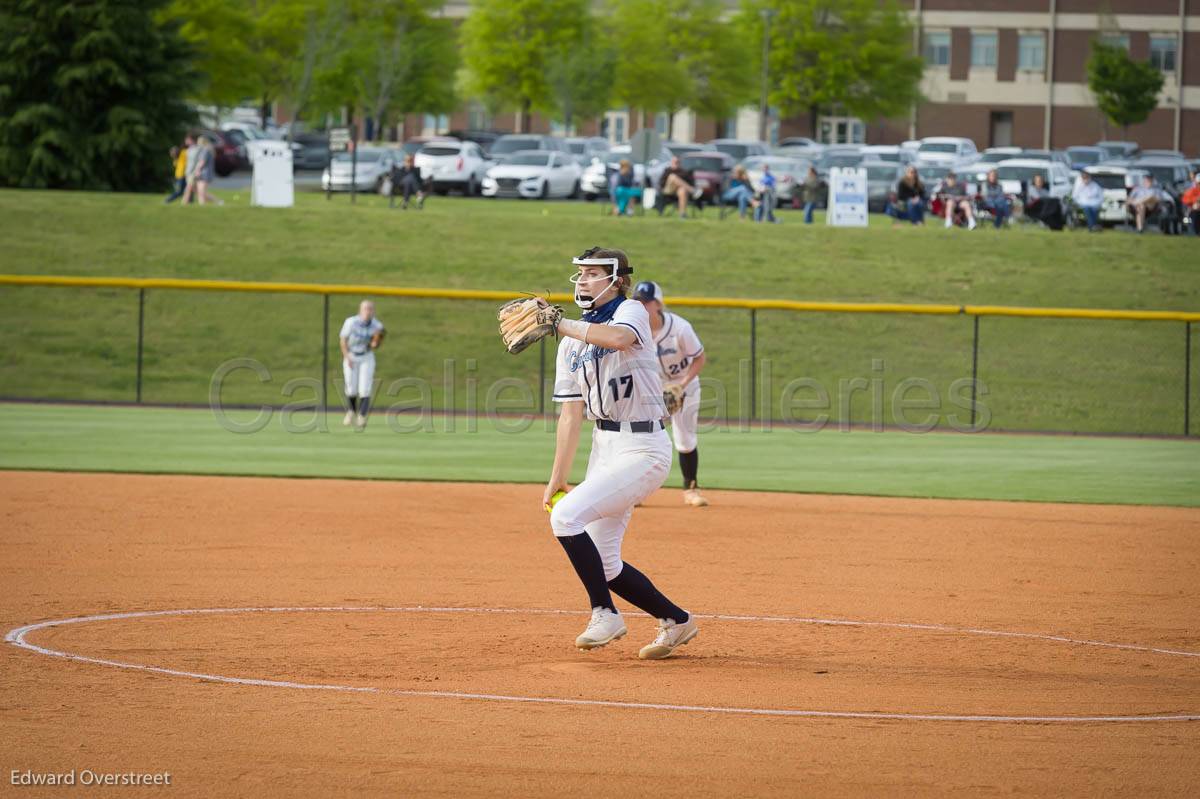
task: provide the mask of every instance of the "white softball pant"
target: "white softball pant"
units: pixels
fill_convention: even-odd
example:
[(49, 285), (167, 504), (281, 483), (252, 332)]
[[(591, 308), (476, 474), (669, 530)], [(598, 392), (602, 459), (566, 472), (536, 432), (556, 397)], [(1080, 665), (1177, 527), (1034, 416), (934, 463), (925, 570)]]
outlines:
[(668, 476), (673, 457), (670, 441), (664, 429), (649, 433), (611, 432), (594, 428), (591, 453), (585, 479), (556, 504), (551, 515), (551, 523), (555, 536), (568, 537), (586, 532), (594, 542), (602, 559), (606, 580), (613, 580), (622, 570), (621, 544), (634, 507), (659, 488)]
[(675, 448), (679, 452), (690, 452), (696, 449), (698, 444), (697, 436), (698, 420), (700, 405), (700, 388), (697, 381), (693, 381), (687, 388), (682, 406), (670, 419), (671, 430)]
[(370, 397), (374, 376), (376, 361), (374, 351), (361, 355), (351, 355), (349, 359), (343, 359), (343, 368), (346, 397)]

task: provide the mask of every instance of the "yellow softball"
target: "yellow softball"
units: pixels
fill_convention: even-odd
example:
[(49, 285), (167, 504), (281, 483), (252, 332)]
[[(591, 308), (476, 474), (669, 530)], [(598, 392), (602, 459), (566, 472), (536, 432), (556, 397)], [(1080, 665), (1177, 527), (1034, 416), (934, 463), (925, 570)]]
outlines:
[(552, 511), (554, 506), (566, 495), (566, 492), (560, 490), (553, 494), (549, 503), (544, 505), (544, 510), (548, 513)]

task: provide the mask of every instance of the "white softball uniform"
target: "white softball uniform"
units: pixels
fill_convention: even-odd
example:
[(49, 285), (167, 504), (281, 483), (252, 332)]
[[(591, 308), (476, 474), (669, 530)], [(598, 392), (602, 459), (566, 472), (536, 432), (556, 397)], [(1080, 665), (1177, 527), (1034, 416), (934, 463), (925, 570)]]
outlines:
[(556, 504), (550, 518), (555, 536), (565, 537), (587, 532), (600, 552), (607, 581), (615, 578), (622, 570), (621, 543), (634, 507), (659, 488), (666, 479), (672, 462), (671, 445), (661, 421), (665, 415), (659, 372), (647, 312), (639, 301), (621, 300), (612, 318), (604, 324), (628, 326), (637, 335), (637, 343), (627, 352), (608, 350), (567, 337), (560, 340), (553, 397), (556, 402), (584, 402), (587, 417), (596, 421), (585, 479)]
[(346, 395), (350, 397), (370, 397), (376, 364), (374, 351), (370, 349), (370, 342), (374, 335), (384, 330), (384, 326), (375, 316), (368, 322), (364, 322), (357, 314), (346, 319), (341, 329), (340, 338), (346, 340), (350, 356), (342, 361)]
[[(658, 359), (664, 382), (675, 382), (683, 376), (694, 359), (702, 353), (704, 348), (690, 323), (678, 315), (664, 310), (664, 324), (655, 338)], [(683, 404), (677, 412), (671, 416), (671, 426), (675, 449), (680, 452), (691, 452), (697, 448), (697, 433), (700, 402), (700, 386), (697, 378), (686, 386)]]

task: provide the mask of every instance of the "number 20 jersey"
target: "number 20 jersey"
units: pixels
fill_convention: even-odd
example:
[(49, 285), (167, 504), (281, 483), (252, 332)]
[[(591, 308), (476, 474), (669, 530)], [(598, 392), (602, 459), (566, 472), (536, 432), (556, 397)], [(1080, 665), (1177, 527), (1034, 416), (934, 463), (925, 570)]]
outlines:
[(613, 302), (620, 302), (611, 318), (603, 324), (629, 327), (638, 338), (633, 347), (626, 351), (610, 350), (567, 337), (560, 340), (557, 356), (553, 399), (557, 402), (585, 402), (587, 418), (617, 421), (655, 421), (665, 417), (659, 362), (647, 311), (640, 302), (619, 298)]

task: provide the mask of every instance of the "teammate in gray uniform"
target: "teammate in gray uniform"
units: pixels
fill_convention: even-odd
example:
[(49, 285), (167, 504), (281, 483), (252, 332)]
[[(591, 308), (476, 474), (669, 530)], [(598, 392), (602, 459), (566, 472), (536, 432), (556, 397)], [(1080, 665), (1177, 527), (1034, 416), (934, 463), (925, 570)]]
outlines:
[(708, 506), (708, 500), (701, 494), (697, 480), (699, 458), (697, 435), (700, 400), (699, 374), (707, 362), (703, 345), (689, 322), (682, 317), (664, 308), (662, 287), (652, 281), (642, 281), (635, 287), (633, 297), (644, 305), (648, 312), (664, 386), (675, 383), (683, 393), (682, 405), (671, 415), (672, 437), (679, 459), (684, 485), (683, 503), (693, 507)]
[(346, 318), (339, 336), (342, 355), (346, 397), (349, 406), (343, 421), (344, 426), (354, 425), (361, 431), (366, 425), (375, 368), (375, 352), (381, 344), (386, 331), (382, 322), (374, 316), (375, 308), (373, 301), (365, 300), (360, 303), (359, 314)]

